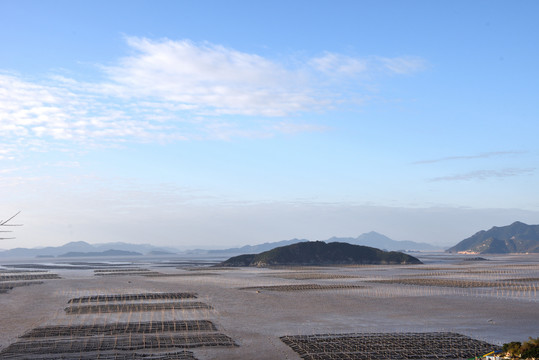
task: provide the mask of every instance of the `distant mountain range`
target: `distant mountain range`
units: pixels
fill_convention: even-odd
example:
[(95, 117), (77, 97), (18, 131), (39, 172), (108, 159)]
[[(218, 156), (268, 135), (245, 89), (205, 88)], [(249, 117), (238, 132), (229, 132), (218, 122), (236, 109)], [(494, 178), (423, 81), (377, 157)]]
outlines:
[[(122, 254), (136, 255), (135, 253), (147, 255), (172, 255), (177, 254), (185, 256), (194, 255), (229, 256), (243, 254), (257, 254), (276, 248), (309, 241), (310, 240), (296, 238), (282, 241), (217, 250), (208, 250), (198, 249), (186, 251), (182, 251), (169, 247), (159, 247), (148, 244), (134, 244), (119, 242), (96, 244), (90, 244), (82, 241), (69, 243), (56, 247), (32, 248), (18, 248), (0, 251), (0, 258), (13, 257), (27, 258), (32, 257), (48, 258), (53, 257), (82, 256), (106, 256), (111, 255), (118, 256)], [(517, 221), (510, 225), (501, 227), (494, 227), (487, 231), (482, 230), (445, 251), (452, 253), (464, 252), (481, 254), (494, 253), (539, 253), (539, 225), (528, 225)], [(338, 242), (371, 247), (388, 251), (436, 251), (443, 250), (443, 247), (411, 241), (397, 241), (379, 233), (372, 231), (360, 235), (356, 238), (346, 237), (333, 237), (323, 242), (327, 243)]]
[(431, 251), (442, 250), (443, 248), (439, 246), (435, 246), (430, 244), (411, 241), (401, 241), (393, 240), (386, 236), (376, 232), (373, 231), (365, 233), (355, 238), (345, 238), (333, 237), (325, 241), (328, 242), (346, 242), (351, 244), (368, 246), (391, 251)]
[(138, 252), (120, 250), (116, 250), (110, 249), (112, 250), (108, 250), (99, 252), (68, 252), (57, 256), (60, 257), (96, 257), (109, 256), (107, 257), (114, 256), (141, 256), (144, 255)]
[(263, 267), (270, 266), (293, 265), (341, 265), (364, 264), (421, 264), (421, 261), (414, 257), (400, 252), (387, 252), (371, 247), (366, 246), (354, 245), (348, 243), (334, 242), (327, 243), (320, 241), (312, 241), (308, 242), (301, 242), (276, 248), (257, 254), (250, 254), (235, 256), (219, 264), (218, 266), (229, 266), (233, 267), (250, 266)]
[(262, 244), (254, 245), (246, 245), (242, 247), (214, 250), (200, 250), (198, 249), (190, 251), (192, 252), (203, 252), (212, 255), (240, 254), (249, 254), (258, 253), (276, 248), (277, 247), (289, 245), (296, 243), (308, 241), (307, 239), (298, 239), (294, 238), (296, 239), (278, 241), (276, 242), (267, 242)]
[(469, 238), (463, 240), (456, 245), (448, 249), (447, 252), (456, 253), (477, 253), (481, 254), (496, 253), (539, 253), (539, 225), (529, 225), (517, 221), (510, 225), (501, 227), (494, 227), (487, 231), (483, 230), (478, 232)]
[[(179, 254), (187, 256), (192, 255), (229, 256), (240, 254), (250, 254), (259, 253), (283, 246), (309, 241), (306, 239), (291, 239), (281, 241), (219, 250), (208, 250), (198, 249), (180, 252), (179, 250), (168, 247), (158, 247), (147, 244), (134, 244), (119, 242), (96, 244), (90, 244), (82, 241), (76, 242), (71, 242), (61, 246), (55, 247), (34, 248), (30, 249), (26, 248), (17, 248), (9, 250), (0, 251), (0, 258), (11, 257), (18, 257), (23, 258), (38, 257), (42, 258), (74, 256), (80, 256), (85, 253), (92, 253), (93, 255), (83, 255), (85, 256), (108, 256), (96, 254), (112, 250), (132, 252), (148, 255), (168, 255)], [(347, 238), (333, 237), (325, 241), (326, 243), (333, 242), (344, 242), (356, 245), (360, 245), (373, 247), (390, 251), (435, 251), (444, 249), (429, 244), (410, 241), (396, 241), (391, 239), (386, 236), (373, 231), (374, 232), (365, 233), (355, 238)]]
[[(356, 238), (346, 237), (333, 237), (323, 242), (327, 243), (334, 242), (344, 242), (355, 245), (360, 245), (373, 247), (390, 251), (435, 251), (443, 250), (443, 247), (435, 246), (429, 244), (410, 241), (399, 241), (393, 240), (386, 236), (373, 231), (371, 232), (362, 234)], [(194, 252), (199, 251), (214, 255), (239, 254), (254, 254), (270, 250), (278, 247), (285, 246), (297, 243), (310, 241), (306, 239), (298, 239), (293, 239), (255, 245), (247, 245), (242, 247), (219, 250), (194, 250)]]
[[(26, 248), (17, 248), (0, 252), (0, 257), (19, 257), (23, 258), (36, 257), (48, 257), (87, 256), (121, 256), (120, 254), (126, 255), (130, 252), (140, 254), (155, 254), (155, 252), (177, 253), (178, 250), (166, 247), (158, 247), (147, 244), (132, 244), (120, 242), (97, 244), (93, 245), (82, 241), (77, 242), (71, 242), (61, 246), (56, 247), (34, 248), (30, 249)], [(117, 253), (111, 252), (111, 250)]]

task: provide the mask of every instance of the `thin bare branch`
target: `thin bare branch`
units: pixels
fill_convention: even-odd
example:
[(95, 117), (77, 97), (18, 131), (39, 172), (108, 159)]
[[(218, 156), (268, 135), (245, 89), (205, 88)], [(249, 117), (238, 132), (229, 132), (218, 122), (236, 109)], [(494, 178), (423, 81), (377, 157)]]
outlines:
[(6, 224), (18, 215), (21, 211), (18, 211), (18, 212), (6, 220), (4, 221), (0, 220), (0, 226), (22, 226), (22, 224)]
[[(6, 220), (0, 220), (0, 227), (9, 226), (23, 226), (23, 224), (8, 224), (8, 222), (15, 218), (21, 211), (19, 211)], [(10, 240), (15, 239), (15, 237), (0, 237), (0, 240)], [(5, 233), (12, 232), (11, 230), (0, 230), (0, 233)]]

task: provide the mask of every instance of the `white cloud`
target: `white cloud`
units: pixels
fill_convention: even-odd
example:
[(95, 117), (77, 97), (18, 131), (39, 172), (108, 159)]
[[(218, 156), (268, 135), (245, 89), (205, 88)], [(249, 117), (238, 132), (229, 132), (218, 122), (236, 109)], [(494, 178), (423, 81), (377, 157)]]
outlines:
[[(62, 168), (80, 168), (80, 163), (76, 161), (59, 161), (49, 165)], [(50, 164), (45, 164), (48, 165)]]
[(22, 136), (26, 135), (35, 128), (40, 128), (40, 125), (46, 124), (48, 129), (54, 129), (61, 125), (61, 121), (66, 118), (68, 109), (61, 105), (67, 105), (70, 94), (61, 89), (34, 84), (20, 80), (14, 76), (0, 74), (0, 130), (4, 134), (10, 133), (16, 136)]
[(176, 104), (181, 104), (196, 112), (206, 114), (228, 114), (280, 116), (299, 111), (316, 105), (317, 101), (301, 73), (285, 69), (281, 64), (276, 63), (257, 55), (245, 53), (208, 43), (196, 44), (189, 41), (174, 41), (170, 40), (154, 41), (147, 39), (129, 37), (128, 44), (136, 51), (135, 55), (121, 59), (118, 65), (104, 68), (112, 81), (107, 90), (122, 96), (159, 99)]
[(423, 70), (426, 66), (426, 62), (421, 58), (417, 57), (405, 56), (400, 57), (390, 58), (379, 58), (384, 67), (388, 70), (393, 73), (402, 75), (414, 73)]
[[(0, 150), (0, 156), (5, 157), (9, 154), (14, 153), (20, 146), (42, 150), (52, 142), (57, 141), (81, 142), (86, 144), (107, 139), (114, 141), (121, 141), (127, 138), (136, 138), (140, 140), (154, 140), (166, 134), (167, 127), (163, 124), (155, 123), (146, 118), (138, 119), (130, 114), (130, 108), (117, 108), (109, 103), (109, 100), (87, 91), (85, 85), (74, 82), (69, 83), (69, 87), (64, 87), (64, 83), (54, 82), (50, 85), (43, 85), (23, 80), (12, 74), (0, 74), (0, 132), (4, 142)], [(20, 139), (28, 139), (23, 144)]]
[(312, 59), (309, 63), (316, 70), (333, 75), (352, 76), (356, 76), (365, 73), (371, 74), (384, 70), (400, 75), (409, 74), (423, 70), (426, 66), (426, 62), (421, 58), (417, 57), (405, 56), (395, 57), (391, 58), (387, 57), (354, 57), (328, 52), (323, 56)]
[(209, 43), (195, 43), (187, 40), (177, 41), (128, 37), (127, 42), (133, 51), (131, 55), (118, 60), (115, 65), (101, 67), (104, 76), (93, 83), (82, 82), (58, 74), (39, 79), (27, 79), (17, 74), (0, 72), (0, 159), (13, 159), (23, 151), (45, 151), (51, 148), (68, 149), (74, 144), (87, 146), (119, 144), (130, 141), (143, 142), (165, 142), (192, 139), (229, 139), (237, 137), (261, 138), (273, 136), (278, 133), (293, 133), (324, 130), (325, 126), (283, 119), (298, 114), (328, 110), (347, 102), (355, 101), (360, 95), (341, 88), (339, 84), (352, 76), (367, 73), (379, 73), (382, 67), (400, 75), (421, 69), (423, 60), (415, 58), (362, 58), (333, 53), (305, 61), (294, 68), (268, 58)]
[(302, 123), (292, 123), (283, 121), (275, 124), (271, 127), (278, 130), (278, 132), (286, 134), (294, 134), (304, 132), (323, 132), (328, 130), (329, 128), (324, 126)]
[(316, 70), (328, 73), (348, 75), (353, 75), (367, 71), (369, 66), (366, 60), (333, 53), (326, 53), (324, 56), (312, 59), (310, 63)]
[(16, 168), (8, 168), (0, 169), (0, 175), (4, 174), (8, 174), (20, 171), (21, 170), (25, 170), (29, 168), (27, 167), (18, 167)]

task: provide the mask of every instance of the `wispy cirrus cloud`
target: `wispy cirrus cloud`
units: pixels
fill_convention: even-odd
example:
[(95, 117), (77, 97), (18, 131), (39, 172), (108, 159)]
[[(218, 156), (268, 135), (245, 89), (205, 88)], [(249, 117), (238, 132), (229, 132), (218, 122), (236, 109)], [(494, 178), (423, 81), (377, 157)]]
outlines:
[(504, 178), (525, 175), (529, 175), (535, 173), (535, 168), (507, 168), (500, 170), (479, 170), (465, 173), (446, 176), (431, 178), (430, 181), (432, 182), (449, 181), (462, 181), (481, 180), (485, 180), (493, 178)]
[(302, 124), (292, 123), (281, 121), (283, 122), (276, 123), (271, 127), (279, 131), (277, 132), (288, 134), (293, 134), (305, 132), (324, 132), (330, 129), (325, 126), (316, 125), (312, 124), (304, 123)]
[(327, 52), (322, 56), (314, 58), (309, 61), (309, 65), (319, 71), (329, 74), (336, 75), (353, 76), (365, 73), (373, 74), (382, 71), (401, 75), (414, 73), (422, 70), (426, 68), (426, 61), (419, 57), (406, 56), (396, 57), (354, 57), (335, 53)]
[(298, 62), (291, 68), (288, 63), (210, 43), (195, 43), (188, 40), (152, 39), (133, 37), (126, 37), (133, 54), (117, 60), (114, 65), (100, 66), (102, 76), (93, 83), (85, 82), (59, 75), (31, 79), (14, 73), (0, 72), (0, 159), (13, 159), (21, 151), (42, 151), (55, 144), (80, 144), (87, 145), (119, 144), (131, 141), (142, 142), (163, 142), (205, 139), (229, 139), (237, 137), (264, 138), (280, 133), (292, 134), (301, 132), (324, 131), (326, 126), (293, 120), (297, 114), (329, 110), (353, 99), (340, 89), (338, 74), (346, 75), (342, 81), (367, 73), (383, 76), (381, 68), (397, 75), (419, 71), (425, 63), (421, 58), (401, 57), (397, 58), (367, 57), (363, 58), (331, 53)]
[(427, 62), (423, 59), (419, 57), (407, 56), (401, 56), (403, 57), (385, 58), (377, 58), (383, 64), (384, 68), (393, 73), (401, 75), (407, 74), (411, 74), (416, 72), (424, 70), (427, 66)]
[(525, 153), (525, 151), (494, 151), (492, 152), (486, 152), (474, 155), (449, 156), (435, 159), (415, 161), (411, 164), (427, 164), (436, 163), (455, 160), (465, 160), (482, 159), (502, 156), (511, 155), (517, 155)]
[(355, 75), (367, 71), (369, 67), (368, 61), (364, 59), (356, 58), (340, 54), (331, 53), (327, 53), (320, 57), (313, 58), (309, 63), (316, 70), (326, 73), (349, 75)]

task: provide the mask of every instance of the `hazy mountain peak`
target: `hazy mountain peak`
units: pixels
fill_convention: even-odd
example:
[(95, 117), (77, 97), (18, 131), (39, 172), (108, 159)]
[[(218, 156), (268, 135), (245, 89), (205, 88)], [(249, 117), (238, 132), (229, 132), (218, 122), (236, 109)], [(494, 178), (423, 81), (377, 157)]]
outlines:
[(539, 225), (528, 225), (522, 222), (516, 221), (510, 225), (499, 227), (494, 226), (489, 231), (480, 231), (468, 238), (463, 240), (451, 248), (446, 251), (450, 252), (462, 252), (485, 253), (516, 253), (539, 252)]
[(69, 242), (61, 246), (92, 246), (92, 245), (84, 241), (71, 241), (73, 242)]
[(393, 240), (388, 237), (375, 231), (369, 231), (371, 232), (364, 233), (358, 236), (358, 239), (365, 238), (369, 238), (373, 239), (378, 238), (376, 239)]
[(82, 241), (73, 241), (57, 247), (33, 248), (34, 249), (21, 248), (13, 249), (0, 252), (0, 257), (24, 257), (47, 256), (58, 256), (67, 253), (78, 253), (105, 252), (111, 250), (120, 251), (124, 251), (140, 253), (147, 253), (151, 251), (168, 251), (172, 248), (163, 247), (159, 247), (147, 244), (133, 244), (121, 242), (110, 243), (92, 244)]

